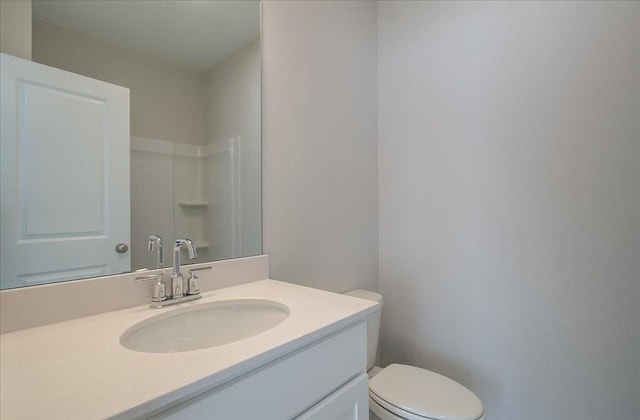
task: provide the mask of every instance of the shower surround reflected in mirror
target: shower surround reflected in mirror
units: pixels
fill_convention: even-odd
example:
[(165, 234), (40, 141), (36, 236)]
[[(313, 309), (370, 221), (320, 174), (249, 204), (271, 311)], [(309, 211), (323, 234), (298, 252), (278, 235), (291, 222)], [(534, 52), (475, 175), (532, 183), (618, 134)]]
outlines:
[[(32, 38), (32, 61), (130, 89), (130, 194), (131, 200), (129, 249), (131, 260), (130, 271), (157, 267), (157, 255), (147, 250), (147, 237), (152, 234), (161, 236), (167, 245), (179, 238), (191, 238), (197, 246), (198, 259), (190, 262), (201, 262), (261, 254), (262, 249), (261, 206), (261, 103), (260, 6), (258, 1), (54, 1), (37, 1), (33, 2)], [(165, 265), (171, 265), (170, 255), (165, 255)], [(81, 274), (60, 281), (86, 277)], [(36, 281), (22, 285), (41, 284)]]

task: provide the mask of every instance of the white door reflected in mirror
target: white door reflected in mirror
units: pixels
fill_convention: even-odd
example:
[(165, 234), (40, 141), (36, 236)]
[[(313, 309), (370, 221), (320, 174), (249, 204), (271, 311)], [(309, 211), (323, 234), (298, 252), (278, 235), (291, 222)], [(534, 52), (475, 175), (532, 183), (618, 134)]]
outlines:
[(129, 89), (11, 56), (1, 54), (2, 111), (0, 176), (2, 243), (0, 287), (4, 289), (86, 277), (119, 273), (130, 270), (130, 253), (117, 251), (117, 243), (130, 243), (129, 144)]

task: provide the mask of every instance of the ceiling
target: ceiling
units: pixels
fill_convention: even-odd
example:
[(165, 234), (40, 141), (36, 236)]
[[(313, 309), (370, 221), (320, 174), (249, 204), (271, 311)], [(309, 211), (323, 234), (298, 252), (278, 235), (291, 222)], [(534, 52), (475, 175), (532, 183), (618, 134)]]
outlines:
[(185, 67), (198, 72), (204, 72), (232, 55), (238, 50), (258, 40), (260, 33), (259, 1), (221, 0), (73, 0), (33, 0), (33, 18), (113, 44), (126, 47), (131, 50)]

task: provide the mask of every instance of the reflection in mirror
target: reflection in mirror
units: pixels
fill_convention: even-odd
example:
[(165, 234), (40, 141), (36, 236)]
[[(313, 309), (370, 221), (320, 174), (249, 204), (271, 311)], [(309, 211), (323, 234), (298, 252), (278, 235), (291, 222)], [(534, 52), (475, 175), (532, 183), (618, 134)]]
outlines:
[[(160, 261), (156, 247), (150, 253), (147, 241), (151, 234), (161, 237), (168, 251), (177, 238), (190, 238), (197, 245), (198, 259), (189, 262), (201, 262), (261, 254), (261, 184), (260, 7), (258, 1), (179, 0), (111, 1), (34, 1), (32, 5), (32, 62), (129, 89), (129, 133), (126, 137), (128, 156), (116, 159), (115, 169), (102, 171), (108, 177), (103, 184), (109, 186), (115, 173), (128, 175), (125, 186), (118, 189), (130, 198), (130, 210), (118, 210), (108, 189), (94, 193), (103, 198), (88, 200), (77, 216), (69, 216), (70, 196), (88, 185), (95, 164), (86, 164), (87, 176), (81, 172), (81, 163), (91, 157), (102, 165), (113, 154), (95, 155), (96, 148), (61, 139), (51, 130), (41, 136), (37, 147), (32, 145), (30, 155), (15, 177), (2, 175), (3, 214), (8, 203), (16, 201), (12, 226), (24, 225), (35, 207), (42, 209), (38, 217), (47, 219), (45, 224), (67, 230), (57, 237), (50, 233), (28, 236), (16, 227), (13, 242), (2, 243), (2, 266), (9, 266), (14, 259), (22, 260), (23, 266), (38, 267), (35, 271), (22, 268), (2, 271), (1, 287), (9, 288), (158, 267)], [(101, 265), (84, 258), (84, 252), (67, 253), (69, 241), (86, 241), (91, 234), (78, 235), (79, 228), (61, 226), (61, 222), (104, 217), (107, 213), (118, 213), (130, 232), (108, 239), (108, 253), (116, 253), (117, 244), (128, 244), (128, 252), (116, 256), (130, 265), (113, 269), (90, 270)], [(57, 196), (29, 193), (30, 200), (13, 200), (25, 196), (23, 175), (36, 184), (47, 177), (52, 185), (73, 178), (73, 185)], [(58, 107), (57, 127), (64, 123), (64, 133), (77, 132), (77, 124), (84, 123), (91, 130), (90, 123), (72, 111), (65, 113)], [(38, 246), (20, 254), (5, 251), (21, 241), (46, 242), (54, 245), (46, 256), (38, 255)], [(13, 135), (16, 149), (22, 151), (24, 144), (34, 144), (31, 132)], [(103, 227), (85, 230), (101, 237), (116, 228), (116, 221), (101, 221)], [(101, 153), (107, 152), (104, 127), (95, 128)], [(64, 269), (35, 263), (46, 259), (69, 261)], [(45, 170), (29, 175), (30, 166), (38, 162), (50, 162)], [(172, 265), (171, 255), (164, 255), (164, 266)], [(2, 130), (3, 147), (11, 135)], [(34, 102), (36, 95), (14, 99)], [(104, 116), (110, 112), (109, 104), (102, 107)], [(81, 93), (82, 98), (95, 98), (93, 94)], [(3, 218), (2, 236), (8, 228)], [(63, 168), (73, 166), (72, 176)], [(56, 92), (76, 90), (58, 87)], [(58, 172), (66, 175), (56, 180)]]

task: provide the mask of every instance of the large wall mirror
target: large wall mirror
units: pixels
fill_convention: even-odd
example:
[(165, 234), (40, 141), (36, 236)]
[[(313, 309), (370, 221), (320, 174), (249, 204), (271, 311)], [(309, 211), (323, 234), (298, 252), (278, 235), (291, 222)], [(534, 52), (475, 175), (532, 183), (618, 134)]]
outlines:
[[(94, 162), (107, 162), (94, 149), (68, 141), (65, 133), (83, 133), (99, 129), (90, 126), (92, 112), (64, 114), (59, 108), (47, 114), (57, 116), (56, 128), (37, 133), (27, 117), (18, 119), (15, 142), (15, 175), (2, 174), (2, 211), (15, 219), (3, 218), (2, 235), (10, 240), (2, 240), (2, 289), (158, 268), (157, 248), (149, 252), (148, 239), (152, 234), (163, 238), (165, 267), (171, 266), (173, 241), (189, 237), (197, 246), (198, 258), (182, 263), (196, 263), (262, 254), (261, 200), (261, 98), (260, 1), (178, 0), (32, 1), (32, 62), (129, 89), (127, 151), (99, 184), (114, 188), (116, 175), (125, 176), (125, 185), (116, 189), (130, 200), (128, 210), (118, 210), (113, 202), (93, 200), (94, 190), (81, 192), (96, 174)], [(116, 229), (116, 221), (103, 222), (96, 230), (89, 226), (93, 216), (82, 212), (95, 212), (96, 218), (118, 212), (118, 223), (128, 225), (121, 237), (111, 237), (101, 254), (112, 253), (125, 264), (114, 270), (85, 257), (90, 238), (104, 238)], [(14, 100), (22, 110), (55, 94), (44, 93), (37, 83), (19, 89)], [(87, 217), (87, 232), (70, 225)], [(105, 188), (100, 197), (117, 202), (118, 192), (110, 195)], [(55, 95), (72, 95), (74, 89), (56, 89)], [(87, 197), (73, 204), (73, 193)], [(86, 243), (75, 251), (70, 242)], [(3, 145), (12, 136), (3, 131)], [(29, 245), (23, 252), (14, 244)], [(94, 100), (92, 95), (84, 95), (82, 101)], [(50, 267), (42, 261), (55, 261)]]

